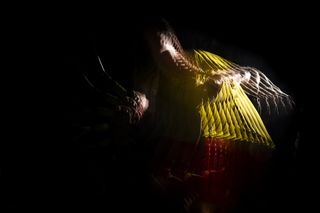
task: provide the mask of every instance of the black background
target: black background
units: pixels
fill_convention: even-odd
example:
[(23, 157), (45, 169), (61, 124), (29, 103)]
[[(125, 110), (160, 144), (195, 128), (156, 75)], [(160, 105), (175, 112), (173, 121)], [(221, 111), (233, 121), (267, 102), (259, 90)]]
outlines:
[[(178, 33), (186, 29), (193, 32), (199, 32), (224, 44), (242, 49), (260, 57), (271, 67), (279, 82), (285, 86), (296, 102), (296, 112), (288, 134), (288, 140), (280, 150), (278, 159), (279, 165), (275, 166), (273, 177), (280, 176), (265, 185), (271, 188), (260, 198), (244, 199), (244, 206), (237, 211), (252, 212), (263, 209), (274, 211), (289, 211), (299, 209), (304, 210), (312, 205), (313, 199), (311, 193), (316, 187), (313, 146), (317, 139), (307, 139), (307, 112), (308, 108), (309, 80), (314, 74), (309, 62), (313, 54), (312, 34), (309, 25), (313, 21), (311, 17), (302, 15), (303, 8), (290, 9), (273, 6), (258, 5), (255, 9), (250, 8), (242, 9), (235, 7), (212, 7), (208, 10), (195, 11), (180, 9), (178, 11), (144, 15), (145, 10), (128, 13), (122, 10), (117, 10), (117, 15), (111, 14), (111, 9), (80, 12), (74, 14), (67, 10), (66, 16), (53, 15), (50, 20), (39, 25), (33, 40), (40, 43), (39, 51), (35, 50), (36, 64), (43, 73), (37, 75), (37, 86), (32, 91), (40, 92), (32, 103), (32, 114), (24, 124), (28, 127), (21, 131), (32, 135), (29, 141), (17, 139), (17, 143), (7, 145), (3, 155), (5, 163), (2, 170), (4, 203), (7, 207), (15, 209), (63, 209), (101, 208), (113, 212), (110, 202), (105, 202), (107, 198), (99, 189), (99, 180), (95, 180), (98, 185), (93, 187), (92, 173), (96, 173), (95, 169), (91, 168), (87, 158), (83, 158), (74, 150), (75, 144), (70, 139), (72, 135), (68, 128), (68, 122), (65, 118), (66, 113), (79, 104), (73, 100), (77, 89), (82, 90), (77, 72), (82, 69), (90, 69), (92, 56), (102, 41), (100, 49), (110, 62), (110, 68), (123, 64), (123, 73), (111, 73), (124, 85), (131, 87), (130, 70), (135, 64), (135, 60), (144, 57), (145, 53), (141, 33), (145, 27), (152, 25), (153, 21), (165, 18)], [(292, 144), (298, 130), (300, 135), (300, 144), (295, 158), (291, 156)], [(128, 203), (141, 202), (138, 198), (131, 200), (117, 201), (121, 205)], [(137, 54), (123, 62), (123, 55)], [(247, 208), (249, 202), (254, 202), (257, 207)], [(127, 192), (132, 195), (136, 192)], [(125, 73), (127, 77), (121, 78)]]

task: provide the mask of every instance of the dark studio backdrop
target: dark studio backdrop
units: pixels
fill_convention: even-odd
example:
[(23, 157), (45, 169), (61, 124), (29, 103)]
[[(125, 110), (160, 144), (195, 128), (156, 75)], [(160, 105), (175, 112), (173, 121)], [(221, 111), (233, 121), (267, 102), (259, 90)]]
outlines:
[[(295, 109), (287, 115), (271, 119), (269, 124), (271, 135), (278, 143), (266, 175), (259, 190), (253, 188), (247, 189), (239, 199), (234, 212), (275, 212), (309, 208), (310, 189), (314, 186), (311, 158), (308, 154), (310, 149), (310, 141), (306, 140), (305, 119), (306, 82), (300, 79), (307, 66), (302, 61), (307, 58), (304, 43), (306, 27), (300, 23), (299, 17), (292, 14), (283, 15), (283, 10), (265, 11), (257, 9), (244, 16), (239, 12), (230, 17), (222, 13), (183, 15), (155, 15), (151, 16), (131, 15), (119, 18), (106, 13), (93, 16), (89, 19), (75, 17), (52, 22), (52, 28), (47, 39), (42, 39), (43, 45), (52, 49), (47, 59), (50, 72), (49, 78), (45, 78), (44, 83), (50, 85), (49, 93), (51, 97), (45, 106), (43, 115), (48, 113), (49, 132), (44, 131), (39, 138), (44, 142), (29, 153), (35, 153), (30, 165), (20, 164), (21, 158), (9, 163), (4, 171), (8, 179), (3, 188), (6, 204), (9, 208), (44, 209), (83, 209), (92, 210), (101, 209), (107, 212), (171, 212), (174, 205), (165, 198), (153, 196), (146, 182), (148, 149), (138, 143), (143, 139), (143, 134), (134, 135), (134, 130), (118, 140), (130, 141), (120, 147), (106, 147), (97, 142), (103, 140), (102, 136), (91, 135), (82, 137), (83, 130), (76, 125), (84, 119), (83, 110), (100, 104), (99, 96), (93, 96), (92, 89), (83, 78), (82, 72), (99, 81), (99, 66), (96, 56), (100, 56), (106, 68), (113, 78), (129, 90), (136, 89), (137, 69), (149, 65), (152, 61), (144, 37), (146, 29), (155, 28), (163, 17), (173, 28), (184, 47), (204, 49), (209, 46), (211, 51), (242, 65), (251, 65), (265, 72), (275, 84), (292, 96), (296, 104)], [(113, 159), (114, 154), (119, 152), (123, 159)], [(27, 175), (22, 181), (18, 176)], [(14, 170), (15, 165), (22, 170)]]

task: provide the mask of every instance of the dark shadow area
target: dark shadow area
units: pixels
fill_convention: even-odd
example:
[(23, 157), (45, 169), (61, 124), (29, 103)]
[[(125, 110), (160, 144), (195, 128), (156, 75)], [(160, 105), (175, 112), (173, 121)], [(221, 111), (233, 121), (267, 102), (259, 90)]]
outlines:
[[(161, 113), (147, 113), (139, 124), (131, 126), (122, 121), (123, 117), (115, 115), (111, 118), (100, 106), (105, 106), (104, 96), (89, 85), (83, 76), (84, 73), (98, 88), (109, 89), (108, 80), (102, 72), (97, 58), (98, 54), (109, 74), (129, 91), (133, 90), (144, 91), (149, 98), (154, 90), (153, 79), (161, 78), (156, 73), (156, 68), (145, 41), (146, 32), (160, 25), (162, 17), (169, 22), (185, 48), (193, 48), (206, 49), (238, 63), (257, 67), (265, 72), (276, 85), (292, 96), (296, 104), (295, 109), (287, 114), (271, 117), (266, 124), (275, 143), (276, 147), (261, 174), (240, 190), (232, 208), (226, 212), (290, 212), (298, 209), (304, 212), (309, 206), (310, 189), (315, 182), (312, 178), (314, 169), (310, 163), (312, 159), (308, 154), (311, 148), (310, 143), (306, 138), (306, 82), (301, 80), (301, 71), (305, 68), (303, 63), (298, 63), (297, 52), (303, 57), (303, 41), (299, 41), (296, 32), (300, 27), (285, 19), (278, 14), (276, 19), (268, 20), (260, 19), (254, 20), (250, 17), (237, 18), (232, 21), (224, 19), (213, 23), (209, 16), (201, 17), (145, 16), (115, 19), (107, 15), (99, 15), (91, 20), (79, 20), (75, 18), (56, 23), (50, 32), (50, 38), (42, 40), (43, 44), (53, 48), (48, 60), (49, 71), (41, 84), (48, 84), (50, 88), (41, 108), (41, 114), (47, 122), (34, 125), (40, 132), (37, 136), (40, 142), (30, 153), (32, 159), (25, 162), (20, 156), (28, 157), (22, 148), (16, 149), (13, 155), (18, 158), (10, 159), (11, 151), (4, 155), (7, 165), (1, 172), (7, 183), (1, 189), (6, 196), (6, 204), (10, 209), (74, 210), (118, 212), (183, 212), (183, 186), (173, 184), (171, 190), (163, 191), (155, 184), (151, 173), (158, 143), (165, 134), (171, 134), (170, 130), (185, 125), (186, 129), (181, 134), (190, 135), (190, 141), (196, 140), (197, 119), (192, 115), (182, 114), (193, 110), (192, 106), (179, 110), (189, 98), (187, 93), (180, 96), (187, 97), (178, 101), (174, 112), (181, 120), (168, 120), (167, 115), (172, 108), (163, 104)], [(165, 98), (156, 96), (161, 100), (172, 97), (164, 92), (173, 91), (180, 94), (186, 91), (177, 86), (166, 86), (163, 92)], [(261, 169), (258, 164), (244, 169), (255, 175), (254, 168)], [(102, 125), (106, 119), (110, 119), (111, 127)], [(243, 161), (255, 161), (250, 156)], [(18, 177), (22, 175), (28, 175), (22, 180)], [(150, 105), (151, 110), (160, 109)], [(162, 79), (162, 84), (169, 83)], [(247, 174), (247, 178), (253, 177)]]

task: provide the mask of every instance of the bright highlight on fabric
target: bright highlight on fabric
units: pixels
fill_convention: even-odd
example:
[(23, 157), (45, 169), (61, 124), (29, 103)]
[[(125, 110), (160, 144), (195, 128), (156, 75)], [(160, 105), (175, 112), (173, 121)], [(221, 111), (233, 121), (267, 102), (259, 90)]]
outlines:
[[(173, 32), (169, 30), (160, 34), (161, 52), (168, 51), (177, 67), (183, 70), (194, 73), (195, 86), (208, 85), (217, 85), (217, 95), (201, 102), (198, 109), (200, 114), (201, 124), (201, 133), (204, 138), (221, 139), (232, 142), (236, 142), (240, 141), (263, 144), (269, 147), (275, 147), (273, 142), (258, 112), (261, 111), (261, 106), (265, 106), (270, 115), (272, 109), (279, 114), (279, 109), (287, 110), (288, 107), (292, 107), (293, 102), (288, 94), (283, 92), (275, 85), (259, 70), (251, 67), (243, 67), (212, 53), (201, 50), (196, 50), (186, 53), (181, 46)], [(256, 109), (247, 95), (255, 99), (257, 103), (258, 111)]]
[(203, 137), (208, 137), (212, 138), (225, 139), (231, 141), (246, 141), (255, 143), (255, 142), (264, 144), (268, 146), (274, 147), (272, 140), (265, 127), (258, 113), (249, 99), (245, 94), (242, 88), (237, 84), (232, 83), (229, 81), (224, 81), (217, 96), (212, 100), (203, 101), (199, 106), (199, 110), (201, 121), (201, 128)]

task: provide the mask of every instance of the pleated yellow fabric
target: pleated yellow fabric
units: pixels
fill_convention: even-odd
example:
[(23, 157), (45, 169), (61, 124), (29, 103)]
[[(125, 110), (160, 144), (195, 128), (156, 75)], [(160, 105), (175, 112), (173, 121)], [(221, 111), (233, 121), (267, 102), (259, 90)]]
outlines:
[(203, 137), (208, 137), (226, 139), (230, 141), (244, 141), (264, 144), (274, 148), (274, 144), (260, 116), (253, 105), (250, 100), (244, 92), (240, 85), (229, 81), (224, 81), (221, 85), (220, 89), (216, 97), (212, 100), (202, 101), (199, 107), (199, 111), (201, 120), (201, 128)]

